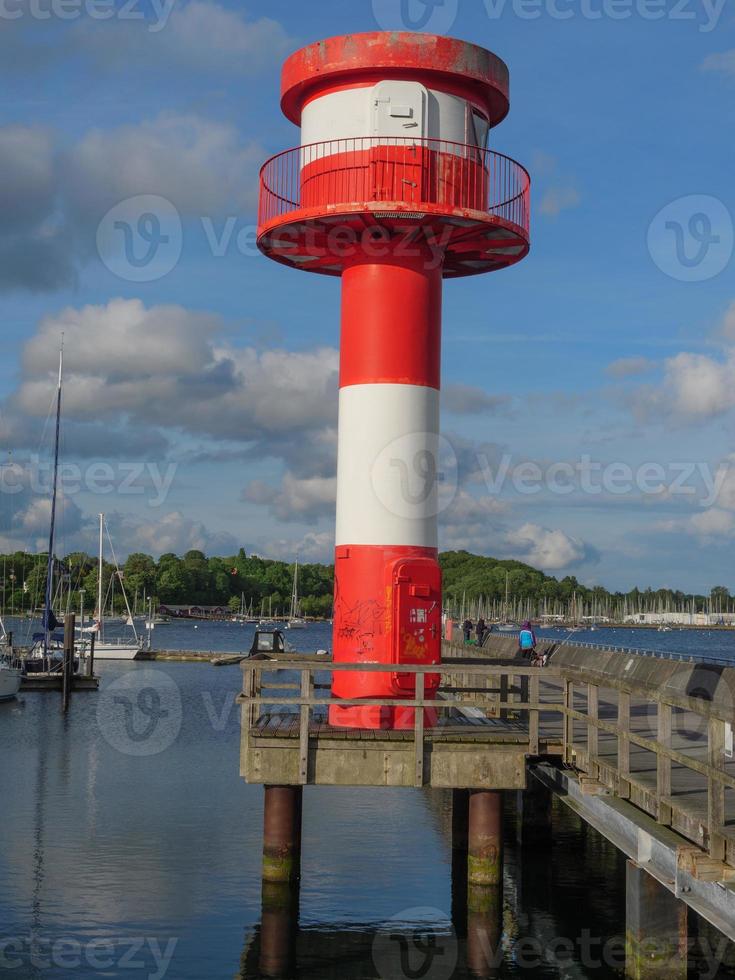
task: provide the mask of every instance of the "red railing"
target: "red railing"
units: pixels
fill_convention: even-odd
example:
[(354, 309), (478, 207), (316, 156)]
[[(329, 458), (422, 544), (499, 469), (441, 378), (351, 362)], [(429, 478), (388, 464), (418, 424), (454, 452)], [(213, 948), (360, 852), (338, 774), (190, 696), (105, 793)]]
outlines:
[(374, 211), (376, 203), (396, 204), (415, 212), (454, 213), (459, 210), (484, 212), (518, 226), (528, 235), (530, 212), (530, 177), (524, 167), (509, 157), (487, 149), (440, 140), (393, 137), (364, 137), (320, 142), (284, 151), (268, 161), (261, 170), (259, 221), (261, 227), (299, 211), (336, 213), (357, 211), (362, 203)]

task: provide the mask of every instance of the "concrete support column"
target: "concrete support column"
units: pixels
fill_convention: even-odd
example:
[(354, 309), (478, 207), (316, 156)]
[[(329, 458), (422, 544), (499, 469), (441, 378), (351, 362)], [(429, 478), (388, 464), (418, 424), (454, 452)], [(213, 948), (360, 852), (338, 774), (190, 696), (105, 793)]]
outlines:
[(282, 883), (295, 882), (300, 876), (302, 805), (302, 786), (265, 786), (264, 809), (263, 882)]
[(552, 813), (553, 793), (533, 777), (529, 777), (527, 789), (517, 791), (516, 818), (516, 837), (519, 844), (529, 846), (539, 845), (546, 846), (550, 844), (552, 836)]
[(632, 861), (628, 861), (626, 879), (626, 976), (636, 980), (687, 980), (688, 945), (687, 907), (647, 872)]
[(468, 842), (468, 878), (470, 886), (502, 886), (503, 858), (503, 797), (501, 791), (471, 791), (469, 799)]

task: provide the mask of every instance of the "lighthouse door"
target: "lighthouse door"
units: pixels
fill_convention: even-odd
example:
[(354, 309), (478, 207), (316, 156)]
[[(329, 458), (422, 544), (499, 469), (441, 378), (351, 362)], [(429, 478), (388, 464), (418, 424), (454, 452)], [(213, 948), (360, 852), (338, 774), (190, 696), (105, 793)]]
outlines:
[(374, 86), (372, 105), (371, 178), (373, 200), (378, 200), (415, 203), (425, 199), (425, 187), (427, 168), (427, 150), (422, 141), (426, 134), (428, 103), (428, 92), (420, 83), (389, 80)]
[(402, 139), (413, 137), (420, 140), (425, 137), (428, 94), (424, 86), (415, 82), (388, 80), (377, 84), (373, 90), (372, 135), (382, 137), (398, 137)]
[[(393, 623), (392, 652), (395, 663), (431, 665), (441, 663), (441, 572), (437, 562), (427, 557), (397, 560), (392, 567)], [(415, 689), (415, 674), (395, 673), (392, 678), (395, 689), (402, 693), (412, 693)], [(427, 674), (425, 678), (426, 691), (430, 691), (438, 685), (439, 675)]]

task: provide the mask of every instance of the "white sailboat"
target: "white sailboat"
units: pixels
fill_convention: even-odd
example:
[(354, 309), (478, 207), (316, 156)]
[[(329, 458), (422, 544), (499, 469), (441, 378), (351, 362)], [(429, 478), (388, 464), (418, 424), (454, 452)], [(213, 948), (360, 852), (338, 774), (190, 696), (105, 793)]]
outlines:
[[(9, 655), (0, 652), (0, 702), (14, 699), (21, 687), (22, 671), (19, 667), (15, 667), (10, 659)], [(0, 618), (0, 651), (7, 650), (7, 635), (1, 615)]]
[(103, 564), (104, 546), (104, 535), (106, 527), (104, 514), (99, 514), (99, 544), (97, 609), (95, 615), (95, 624), (93, 629), (96, 634), (94, 653), (95, 659), (104, 660), (132, 661), (144, 650), (144, 639), (138, 635), (120, 572), (110, 540), (111, 551), (116, 570), (116, 574), (120, 583), (127, 610), (127, 620), (122, 620), (133, 629), (134, 642), (126, 642), (121, 639), (116, 641), (105, 639), (104, 630)]
[(299, 615), (300, 611), (300, 606), (298, 594), (298, 561), (296, 558), (294, 570), (294, 576), (290, 612), (286, 625), (288, 629), (305, 629), (307, 626), (307, 621)]

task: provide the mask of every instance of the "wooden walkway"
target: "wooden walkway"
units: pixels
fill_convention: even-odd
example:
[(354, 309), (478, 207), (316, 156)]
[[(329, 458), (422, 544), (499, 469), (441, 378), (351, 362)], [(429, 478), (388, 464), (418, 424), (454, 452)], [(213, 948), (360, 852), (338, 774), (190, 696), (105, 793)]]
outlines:
[[(735, 758), (733, 752), (735, 671), (616, 653), (557, 648), (547, 668), (537, 669), (514, 657), (514, 641), (503, 640), (482, 650), (445, 644), (442, 668), (400, 667), (416, 677), (416, 697), (401, 703), (406, 709), (435, 708), (441, 718), (437, 727), (424, 726), (424, 710), (414, 710), (414, 728), (401, 731), (340, 729), (326, 723), (331, 670), (396, 670), (388, 665), (329, 665), (307, 659), (243, 663), (241, 773), (248, 781), (273, 784), (432, 786), (450, 788), (515, 789), (526, 787), (527, 763), (549, 758), (576, 771), (586, 793), (612, 796), (627, 801), (700, 848), (711, 859), (735, 868)], [(439, 701), (424, 699), (424, 678), (427, 673), (442, 673)], [(355, 699), (341, 704), (391, 704), (388, 699)]]

